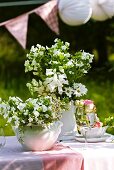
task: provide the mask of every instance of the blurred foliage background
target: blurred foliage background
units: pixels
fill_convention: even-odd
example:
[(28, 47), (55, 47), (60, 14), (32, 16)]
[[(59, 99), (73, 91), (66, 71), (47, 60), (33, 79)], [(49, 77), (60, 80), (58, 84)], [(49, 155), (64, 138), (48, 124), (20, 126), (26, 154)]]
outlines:
[[(71, 44), (70, 49), (72, 53), (79, 50), (83, 50), (94, 54), (94, 62), (92, 63), (92, 67), (87, 76), (83, 78), (82, 82), (86, 85), (88, 89), (88, 94), (83, 98), (94, 100), (97, 108), (97, 113), (102, 121), (104, 121), (104, 118), (110, 115), (114, 115), (114, 75), (113, 77), (114, 71), (114, 16), (113, 18), (105, 21), (100, 22), (92, 20), (92, 19), (84, 25), (72, 27), (67, 25), (62, 22), (59, 17), (59, 22), (60, 36), (57, 37), (63, 40), (63, 41), (67, 41)], [(22, 49), (22, 48), (14, 38), (4, 27), (0, 27), (0, 97), (7, 100), (9, 96), (18, 96), (23, 99), (27, 99), (30, 95), (30, 94), (25, 84), (29, 81), (30, 75), (24, 73), (24, 63), (26, 56), (27, 51), (29, 50), (31, 46), (38, 43), (45, 46), (46, 45), (51, 46), (55, 38), (57, 38), (56, 34), (51, 31), (47, 26), (42, 19), (34, 14), (32, 14), (29, 18), (27, 40), (27, 50)], [(21, 14), (31, 10), (39, 6), (40, 5), (27, 5), (29, 6), (0, 7), (0, 22), (2, 22), (15, 17)], [(11, 128), (7, 127), (5, 129), (5, 135), (13, 135), (13, 132)], [(114, 129), (109, 130), (110, 133), (114, 134)], [(0, 119), (0, 124), (4, 124), (3, 119)]]

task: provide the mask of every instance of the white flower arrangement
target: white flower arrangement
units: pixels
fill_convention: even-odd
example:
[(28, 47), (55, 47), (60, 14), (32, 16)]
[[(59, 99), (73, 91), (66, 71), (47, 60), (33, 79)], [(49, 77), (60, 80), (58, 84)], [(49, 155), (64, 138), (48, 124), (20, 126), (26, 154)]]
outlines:
[(77, 52), (73, 55), (68, 52), (70, 43), (66, 42), (64, 43), (59, 39), (55, 39), (55, 44), (50, 47), (44, 47), (38, 44), (37, 43), (36, 47), (32, 46), (30, 51), (27, 55), (27, 59), (25, 62), (25, 72), (33, 72), (33, 78), (31, 83), (26, 83), (33, 97), (28, 99), (24, 101), (17, 97), (9, 97), (9, 100), (7, 101), (0, 99), (0, 114), (11, 124), (16, 127), (31, 126), (40, 125), (44, 127), (47, 126), (55, 121), (60, 120), (62, 114), (61, 114), (64, 109), (68, 109), (70, 102), (73, 101), (87, 93), (87, 89), (84, 85), (80, 83), (80, 79), (83, 75), (87, 73), (90, 68), (90, 64), (93, 59), (93, 55), (82, 51)]
[(48, 96), (47, 97), (43, 97), (41, 96), (35, 99), (31, 98), (30, 98), (25, 101), (25, 102), (18, 97), (9, 97), (9, 100), (7, 101), (0, 100), (0, 112), (7, 121), (7, 122), (12, 124), (15, 128), (26, 126), (36, 126), (38, 125), (44, 127), (49, 125), (55, 121), (59, 120), (61, 118), (60, 101)]
[(87, 89), (84, 85), (79, 82), (81, 77), (85, 74), (87, 73), (90, 68), (90, 63), (91, 63), (93, 59), (93, 55), (90, 54), (83, 51), (81, 51), (77, 52), (73, 55), (68, 52), (70, 43), (66, 42), (64, 43), (59, 39), (55, 39), (55, 44), (50, 47), (44, 47), (38, 44), (37, 43), (36, 47), (32, 46), (30, 51), (31, 52), (27, 54), (27, 59), (25, 62), (25, 72), (32, 72), (34, 76), (34, 77), (31, 82), (32, 83), (27, 83), (27, 85), (31, 93), (31, 94), (44, 95), (42, 96), (49, 95), (56, 95), (57, 99), (58, 97), (62, 100), (67, 99), (68, 101), (75, 100), (79, 97), (83, 96), (87, 93)]

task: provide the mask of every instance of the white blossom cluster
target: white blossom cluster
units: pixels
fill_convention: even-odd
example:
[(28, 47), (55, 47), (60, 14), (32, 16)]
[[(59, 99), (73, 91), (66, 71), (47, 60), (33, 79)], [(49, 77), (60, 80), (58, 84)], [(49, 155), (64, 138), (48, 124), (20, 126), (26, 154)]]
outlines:
[(68, 108), (70, 101), (74, 101), (78, 98), (86, 94), (88, 89), (84, 86), (86, 85), (81, 84), (80, 79), (83, 75), (87, 73), (90, 68), (90, 65), (93, 59), (93, 55), (82, 51), (77, 52), (73, 55), (68, 52), (70, 44), (68, 42), (64, 42), (59, 39), (55, 39), (55, 44), (50, 47), (44, 47), (38, 44), (36, 46), (32, 46), (30, 51), (27, 55), (27, 59), (25, 62), (25, 72), (33, 72), (33, 78), (31, 82), (26, 84), (34, 98), (30, 98), (25, 101), (22, 100), (18, 97), (9, 97), (8, 101), (0, 99), (0, 114), (10, 123), (15, 127), (26, 126), (40, 125), (44, 127), (47, 126), (57, 120), (59, 120), (62, 114), (61, 113), (64, 109)]
[(69, 100), (72, 100), (82, 96), (86, 94), (87, 92), (87, 88), (82, 84), (79, 81), (82, 76), (87, 73), (90, 68), (90, 63), (92, 63), (93, 57), (94, 56), (90, 54), (83, 51), (81, 51), (77, 52), (73, 55), (68, 52), (70, 44), (67, 42), (63, 43), (60, 39), (55, 39), (55, 44), (50, 47), (44, 47), (38, 44), (37, 43), (36, 47), (32, 46), (32, 47), (29, 54), (27, 54), (27, 59), (25, 62), (25, 72), (27, 72), (32, 71), (34, 76), (34, 77), (31, 82), (32, 83), (27, 83), (27, 85), (32, 94), (36, 93), (44, 96), (49, 94), (50, 95), (54, 93), (57, 97), (64, 98), (69, 98)]
[(12, 124), (13, 126), (17, 128), (23, 126), (41, 125), (45, 127), (46, 126), (55, 121), (60, 119), (61, 113), (59, 109), (58, 111), (59, 105), (59, 101), (55, 100), (52, 100), (52, 98), (48, 96), (46, 97), (40, 97), (35, 99), (31, 98), (27, 99), (25, 102), (23, 101), (18, 97), (9, 97), (9, 99), (7, 102), (5, 101), (0, 100), (0, 112), (7, 121), (7, 122)]

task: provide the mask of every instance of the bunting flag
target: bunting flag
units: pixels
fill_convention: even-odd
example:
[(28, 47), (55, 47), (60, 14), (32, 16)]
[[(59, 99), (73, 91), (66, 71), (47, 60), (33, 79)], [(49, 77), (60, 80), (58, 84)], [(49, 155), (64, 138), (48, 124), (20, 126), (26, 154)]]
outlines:
[(7, 30), (11, 33), (20, 44), (23, 48), (26, 48), (27, 35), (28, 21), (28, 16), (33, 13), (35, 13), (41, 17), (46, 23), (50, 29), (56, 33), (57, 35), (59, 34), (59, 30), (57, 12), (57, 0), (53, 0), (49, 1), (49, 2), (45, 4), (40, 6), (41, 7), (35, 8), (35, 9), (24, 14), (17, 17), (4, 22), (0, 23), (0, 26), (5, 26)]
[(27, 31), (28, 23), (28, 14), (24, 14), (26, 15), (22, 15), (18, 17), (13, 19), (9, 22), (6, 23), (5, 26), (10, 33), (14, 36), (23, 48), (26, 48)]
[(59, 35), (59, 27), (57, 13), (57, 0), (53, 0), (41, 6), (34, 10), (34, 12), (38, 15), (45, 21), (49, 28), (53, 31), (58, 35)]

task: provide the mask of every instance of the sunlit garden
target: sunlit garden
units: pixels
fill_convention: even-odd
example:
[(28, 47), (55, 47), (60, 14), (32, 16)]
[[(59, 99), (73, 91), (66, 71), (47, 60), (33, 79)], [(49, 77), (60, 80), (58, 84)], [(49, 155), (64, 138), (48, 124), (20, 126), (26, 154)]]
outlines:
[(112, 170), (114, 167), (114, 0), (0, 0), (0, 170)]
[[(74, 53), (77, 51), (83, 50), (90, 53), (94, 55), (93, 61), (91, 65), (91, 68), (81, 81), (86, 86), (88, 90), (87, 94), (80, 98), (84, 99), (88, 99), (93, 100), (97, 108), (97, 113), (101, 121), (104, 122), (104, 119), (114, 113), (114, 107), (113, 103), (114, 99), (113, 95), (114, 87), (114, 80), (113, 76), (114, 68), (114, 51), (113, 47), (114, 41), (114, 35), (113, 31), (114, 25), (114, 18), (109, 18), (102, 21), (98, 21), (93, 19), (91, 19), (85, 24), (80, 25), (76, 26), (70, 26), (59, 18), (59, 23), (60, 35), (57, 36), (54, 32), (48, 28), (42, 19), (34, 14), (32, 14), (29, 19), (29, 23), (27, 37), (27, 45), (26, 49), (23, 49), (10, 33), (4, 27), (0, 27), (0, 73), (1, 71), (0, 78), (0, 97), (7, 100), (9, 96), (18, 96), (24, 100), (31, 96), (31, 95), (26, 85), (31, 79), (31, 74), (27, 73), (26, 75), (25, 70), (24, 63), (26, 59), (26, 55), (30, 49), (32, 45), (40, 44), (44, 46), (51, 46), (53, 43), (55, 38), (60, 38), (64, 42), (66, 41), (70, 43), (70, 52)], [(0, 13), (7, 10), (7, 15), (2, 15), (1, 22), (8, 20), (10, 16), (12, 18), (28, 10), (34, 9), (38, 5), (29, 6), (25, 7), (23, 6), (21, 10), (15, 10), (19, 8), (11, 6), (8, 10), (7, 7), (1, 8)], [(10, 128), (6, 126), (5, 129), (5, 134), (10, 135), (14, 134), (10, 125)], [(1, 120), (1, 124), (3, 127), (5, 123), (2, 117)], [(114, 133), (112, 129), (110, 132)], [(11, 13), (11, 10), (15, 12)]]

